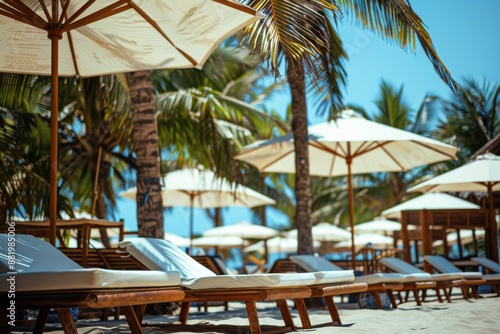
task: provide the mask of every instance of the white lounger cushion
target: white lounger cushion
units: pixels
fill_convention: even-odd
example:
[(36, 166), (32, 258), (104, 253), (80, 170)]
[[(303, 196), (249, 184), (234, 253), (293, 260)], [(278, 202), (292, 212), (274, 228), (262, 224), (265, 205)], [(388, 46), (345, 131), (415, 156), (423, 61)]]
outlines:
[[(85, 269), (73, 261), (56, 248), (43, 240), (30, 235), (20, 234), (15, 235), (15, 271), (10, 268), (8, 260), (8, 238), (6, 234), (0, 234), (0, 283), (0, 291), (8, 291), (10, 286), (7, 279), (15, 275), (15, 291), (43, 291), (77, 289), (157, 287), (180, 286), (180, 272), (150, 271), (139, 271), (112, 270), (93, 268)], [(18, 274), (9, 274), (16, 271)]]
[(316, 271), (331, 271), (342, 270), (344, 269), (336, 265), (324, 258), (319, 256), (311, 255), (290, 255), (290, 260), (295, 263), (300, 267), (307, 271), (311, 272)]
[(460, 269), (447, 259), (441, 256), (433, 255), (431, 256), (427, 255), (423, 257), (429, 264), (437, 270), (442, 273), (451, 273), (455, 274), (459, 273), (463, 278), (467, 280), (476, 279), (484, 279), (486, 275), (484, 275), (480, 272), (465, 272)]
[[(96, 289), (119, 288), (160, 287), (180, 286), (180, 276), (178, 272), (149, 271), (131, 270), (112, 270), (92, 268), (90, 269), (71, 269), (67, 271), (33, 272), (26, 272), (15, 275), (15, 290), (19, 292), (32, 291), (51, 291)], [(0, 291), (9, 291), (9, 281), (6, 280), (14, 275), (4, 274), (0, 274)]]
[[(27, 234), (17, 234), (15, 237), (15, 269), (18, 273), (44, 271), (44, 272), (62, 270), (79, 269), (83, 268), (56, 248), (43, 240)], [(5, 234), (0, 234), (0, 273), (11, 272), (8, 263), (8, 236)]]
[(496, 273), (500, 273), (500, 264), (490, 259), (482, 257), (472, 257), (471, 260), (477, 263), (485, 268), (489, 269), (491, 272)]
[(179, 271), (182, 278), (186, 278), (216, 276), (216, 274), (199, 263), (184, 252), (180, 248), (168, 241), (163, 239), (145, 238), (140, 237), (123, 241), (119, 243), (119, 248), (123, 249), (144, 265), (150, 270)]
[[(379, 263), (388, 268), (398, 273), (406, 274), (425, 273), (425, 271), (401, 259), (393, 257), (385, 257), (378, 260)], [(432, 279), (435, 281), (448, 281), (459, 280), (463, 279), (463, 275), (459, 273), (441, 273), (439, 274), (431, 274)]]
[(221, 275), (193, 278), (183, 278), (180, 285), (193, 290), (198, 289), (250, 288), (281, 287), (306, 286), (326, 284), (352, 283), (354, 276), (352, 270), (344, 270), (346, 271), (326, 272), (302, 273), (270, 274), (231, 275)]
[[(353, 282), (360, 283), (374, 284), (387, 283), (406, 283), (431, 280), (430, 274), (424, 272), (405, 275), (407, 274), (389, 273), (377, 273), (356, 277)], [(328, 270), (342, 270), (341, 268), (322, 257), (311, 255), (297, 255), (295, 256), (290, 256), (290, 260), (292, 261), (304, 269), (309, 271)]]
[(119, 248), (123, 249), (150, 269), (161, 270), (175, 270), (180, 272), (181, 278), (181, 286), (191, 289), (212, 289), (235, 288), (279, 287), (302, 286), (324, 284), (345, 283), (349, 283), (353, 281), (354, 275), (352, 270), (332, 272), (291, 273), (287, 274), (262, 274), (240, 275), (216, 275), (181, 250), (176, 246), (167, 240), (150, 238), (137, 238), (124, 241), (119, 244)]

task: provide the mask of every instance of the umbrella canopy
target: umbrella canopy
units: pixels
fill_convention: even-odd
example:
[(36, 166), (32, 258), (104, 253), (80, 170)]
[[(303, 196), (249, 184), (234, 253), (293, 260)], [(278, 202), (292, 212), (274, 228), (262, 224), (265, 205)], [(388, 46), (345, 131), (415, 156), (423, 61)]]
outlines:
[[(386, 235), (388, 233), (392, 233), (393, 231), (397, 231), (401, 230), (401, 223), (383, 218), (384, 217), (377, 217), (370, 221), (355, 225), (355, 233), (369, 233), (382, 234)], [(409, 227), (415, 229), (414, 225)]]
[(236, 236), (245, 239), (268, 239), (276, 236), (280, 233), (278, 230), (268, 227), (260, 225), (253, 224), (249, 222), (245, 221), (240, 222), (235, 224), (225, 226), (215, 227), (204, 232), (203, 231), (203, 236), (217, 236), (221, 237), (230, 236)]
[[(278, 236), (267, 240), (267, 245), (269, 253), (291, 253), (296, 252), (298, 247), (298, 243), (297, 238), (294, 238)], [(264, 241), (260, 241), (256, 243), (244, 248), (244, 251), (248, 253), (251, 252), (264, 252)], [(320, 241), (314, 241), (313, 244), (314, 248), (320, 248)]]
[(207, 248), (216, 247), (220, 249), (225, 249), (229, 248), (242, 247), (249, 244), (245, 240), (239, 237), (235, 236), (223, 236), (225, 237), (217, 236), (205, 236), (193, 239), (192, 245), (196, 247), (203, 248)]
[[(162, 198), (164, 207), (179, 206), (190, 207), (190, 239), (193, 239), (193, 208), (206, 208), (229, 207), (237, 206), (244, 207), (251, 207), (276, 204), (275, 200), (261, 194), (247, 187), (230, 182), (225, 179), (216, 177), (214, 172), (207, 170), (201, 170), (192, 168), (174, 171), (166, 174), (162, 181)], [(120, 196), (136, 200), (135, 199), (137, 192), (135, 186), (119, 194)]]
[(497, 240), (497, 231), (495, 221), (495, 210), (493, 200), (493, 191), (500, 191), (500, 157), (491, 153), (486, 153), (478, 156), (464, 165), (426, 181), (407, 190), (410, 192), (416, 191), (425, 192), (433, 191), (442, 192), (455, 192), (466, 191), (487, 192), (489, 200), (490, 218), (488, 243), (489, 245), (489, 255), (493, 260), (498, 261)]
[(58, 76), (77, 76), (86, 77), (113, 73), (152, 69), (201, 67), (215, 47), (224, 39), (241, 28), (259, 19), (259, 14), (252, 9), (229, 0), (210, 1), (198, 0), (132, 1), (110, 0), (91, 1), (81, 0), (64, 1), (54, 0), (15, 0), (1, 2), (0, 13), (0, 72), (51, 76), (51, 131), (50, 184), (50, 212), (51, 231), (49, 240), (54, 246), (56, 239), (58, 151)]
[[(326, 222), (322, 222), (312, 227), (312, 234), (313, 240), (324, 242), (337, 242), (347, 240), (351, 238), (351, 233), (346, 230)], [(297, 229), (289, 231), (287, 235), (289, 238), (293, 238), (297, 239), (298, 233)]]
[[(354, 230), (354, 203), (352, 181), (352, 175), (365, 173), (406, 171), (415, 167), (436, 162), (454, 159), (458, 149), (453, 146), (409, 132), (365, 119), (351, 110), (345, 110), (337, 120), (318, 124), (308, 127), (309, 162), (311, 175), (324, 176), (332, 176), (347, 175), (349, 199), (350, 227)], [(294, 134), (289, 134), (270, 140), (257, 142), (246, 147), (236, 158), (254, 165), (262, 172), (295, 173)], [(352, 249), (354, 254), (354, 239)]]
[(428, 193), (407, 201), (385, 210), (380, 214), (384, 217), (394, 219), (401, 219), (401, 211), (418, 210), (448, 209), (479, 209), (480, 207), (475, 204), (452, 195), (441, 193)]
[[(356, 248), (365, 246), (369, 244), (375, 246), (379, 246), (384, 247), (393, 245), (393, 237), (385, 236), (381, 234), (367, 233), (362, 234), (356, 234), (354, 239), (355, 241), (354, 245)], [(351, 248), (352, 246), (351, 240), (346, 240), (333, 245), (334, 248)]]

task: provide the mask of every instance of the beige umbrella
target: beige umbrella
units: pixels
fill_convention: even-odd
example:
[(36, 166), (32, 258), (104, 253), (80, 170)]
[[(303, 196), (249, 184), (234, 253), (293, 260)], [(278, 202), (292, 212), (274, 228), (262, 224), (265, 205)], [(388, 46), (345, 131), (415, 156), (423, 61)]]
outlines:
[[(382, 234), (386, 235), (395, 231), (401, 231), (401, 223), (394, 221), (381, 217), (377, 217), (372, 220), (360, 224), (356, 224), (354, 229), (356, 233), (369, 233)], [(409, 226), (408, 229), (415, 229), (415, 226)]]
[(495, 211), (493, 199), (493, 191), (500, 191), (500, 157), (491, 153), (486, 153), (476, 157), (475, 159), (455, 169), (440, 175), (408, 189), (409, 192), (419, 191), (422, 192), (428, 192), (432, 191), (439, 192), (459, 192), (464, 191), (487, 192), (489, 200), (490, 218), (488, 243), (489, 247), (488, 255), (493, 261), (498, 261), (497, 238), (497, 234), (495, 220)]
[[(327, 242), (336, 242), (348, 240), (351, 236), (350, 232), (334, 225), (326, 222), (321, 223), (317, 224), (312, 227), (312, 234), (313, 240)], [(292, 230), (286, 235), (290, 238), (297, 238), (298, 234), (297, 228)]]
[(243, 238), (235, 236), (204, 236), (193, 239), (192, 245), (195, 247), (204, 248), (204, 249), (209, 248), (215, 247), (219, 249), (225, 249), (238, 247), (242, 247), (248, 245), (248, 242), (243, 239)]
[[(269, 253), (289, 253), (296, 252), (298, 247), (298, 242), (296, 238), (284, 237), (278, 236), (267, 240), (267, 245)], [(256, 243), (244, 248), (244, 251), (248, 253), (251, 252), (264, 252), (264, 241), (260, 241)], [(313, 241), (314, 248), (320, 248), (320, 241)]]
[(384, 217), (394, 219), (401, 219), (401, 211), (420, 210), (454, 209), (480, 209), (478, 205), (451, 195), (442, 193), (427, 193), (404, 202), (385, 210), (380, 214)]
[(240, 237), (244, 239), (268, 239), (276, 236), (281, 232), (277, 230), (266, 226), (253, 224), (246, 221), (242, 221), (237, 223), (229, 225), (216, 227), (210, 229), (203, 232), (203, 236), (217, 236), (221, 237), (230, 236), (235, 236)]
[[(194, 221), (193, 208), (207, 208), (230, 207), (238, 206), (243, 207), (252, 207), (264, 205), (271, 205), (276, 203), (274, 200), (255, 191), (247, 187), (230, 182), (225, 179), (216, 177), (214, 172), (207, 170), (201, 170), (193, 168), (188, 168), (167, 173), (162, 180), (162, 198), (164, 207), (181, 206), (190, 207), (190, 239), (193, 240), (193, 229)], [(120, 196), (136, 200), (136, 188), (134, 187), (118, 194)]]
[[(403, 130), (367, 120), (351, 110), (344, 110), (337, 120), (318, 124), (308, 127), (309, 162), (311, 175), (326, 176), (347, 175), (349, 198), (350, 227), (354, 230), (354, 202), (352, 182), (352, 175), (365, 173), (406, 171), (418, 166), (456, 158), (457, 148), (453, 146)], [(294, 134), (289, 134), (270, 140), (257, 142), (246, 147), (236, 158), (254, 165), (262, 172), (295, 173)], [(354, 255), (354, 234), (352, 234), (352, 251)]]
[(145, 0), (141, 1), (103, 0), (96, 1), (86, 0), (12, 0), (0, 2), (0, 72), (51, 76), (51, 134), (52, 138), (50, 164), (50, 219), (51, 225), (50, 242), (54, 245), (56, 239), (58, 148), (58, 76), (77, 76), (86, 77), (113, 73), (165, 68), (201, 67), (214, 48), (224, 39), (241, 28), (259, 19), (257, 12), (236, 2), (227, 0), (209, 1), (203, 0), (163, 1)]

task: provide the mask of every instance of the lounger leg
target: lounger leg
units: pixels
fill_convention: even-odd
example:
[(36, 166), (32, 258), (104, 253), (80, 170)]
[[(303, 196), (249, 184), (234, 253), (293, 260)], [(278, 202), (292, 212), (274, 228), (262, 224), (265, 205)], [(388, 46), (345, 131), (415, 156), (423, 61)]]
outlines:
[(311, 328), (311, 324), (307, 309), (305, 303), (304, 299), (295, 299), (295, 304), (297, 311), (298, 311), (301, 322), (304, 329), (309, 329)]
[[(255, 334), (262, 334), (258, 317), (255, 301), (251, 300), (247, 300), (246, 302), (245, 300), (246, 307), (249, 323), (250, 329), (250, 333)], [(278, 306), (280, 306), (281, 311), (281, 307), (279, 302), (278, 301)], [(286, 319), (285, 322), (286, 324)]]
[(35, 325), (33, 332), (34, 334), (43, 333), (46, 322), (49, 312), (49, 308), (40, 308), (39, 311)]
[(372, 291), (372, 292), (377, 309), (382, 309), (382, 304), (379, 293), (377, 292), (379, 291)]
[(122, 311), (124, 314), (127, 320), (130, 330), (132, 334), (143, 334), (143, 330), (142, 329), (141, 324), (132, 306), (122, 306)]
[(325, 296), (324, 299), (326, 303), (328, 309), (330, 313), (332, 320), (333, 323), (339, 325), (343, 324), (342, 323), (337, 309), (334, 301), (333, 296)]
[(443, 292), (447, 301), (450, 303), (452, 302), (451, 299), (450, 295), (447, 289), (445, 288), (444, 287)]
[(182, 302), (181, 307), (181, 309), (178, 320), (183, 324), (186, 324), (188, 319), (189, 311), (191, 303), (189, 302)]
[(65, 334), (78, 334), (77, 330), (70, 311), (69, 308), (56, 308), (57, 313), (58, 315)]
[[(386, 292), (388, 295), (390, 299), (391, 305), (394, 307), (392, 308), (397, 308), (397, 303), (396, 303), (393, 291), (389, 289), (390, 290), (386, 290)], [(380, 303), (380, 296), (378, 299)], [(382, 306), (381, 304), (381, 306), (380, 309)]]
[(421, 301), (418, 290), (412, 290), (413, 292), (414, 298), (418, 306), (421, 306), (422, 302), (421, 304)]
[(145, 313), (146, 307), (146, 305), (136, 305), (138, 306), (134, 306), (134, 310), (139, 321), (139, 323), (142, 323), (143, 317)]

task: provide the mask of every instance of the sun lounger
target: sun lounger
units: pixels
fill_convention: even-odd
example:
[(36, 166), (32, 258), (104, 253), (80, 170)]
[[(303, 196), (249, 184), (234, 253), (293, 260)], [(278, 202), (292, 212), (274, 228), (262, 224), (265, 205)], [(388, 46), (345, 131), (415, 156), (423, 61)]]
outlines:
[[(458, 273), (440, 273), (436, 274), (431, 274), (432, 280), (436, 282), (436, 295), (440, 303), (443, 302), (439, 291), (443, 291), (445, 297), (448, 302), (451, 302), (450, 294), (448, 290), (454, 287), (462, 288), (462, 287), (465, 282), (462, 275)], [(425, 273), (425, 271), (401, 259), (394, 257), (384, 257), (380, 259), (379, 258), (378, 263), (389, 270), (398, 273), (404, 274), (408, 274)]]
[[(486, 284), (496, 288), (498, 296), (500, 292), (497, 287), (500, 286), (500, 274), (486, 274), (484, 275), (480, 272), (465, 272), (460, 269), (447, 259), (441, 256), (435, 255), (424, 255), (424, 260), (433, 268), (439, 272), (444, 273), (458, 273), (462, 275), (465, 280), (465, 285), (470, 288), (469, 290), (474, 298), (478, 298), (477, 286)], [(464, 298), (469, 298), (469, 294), (467, 290), (463, 290), (464, 292)]]
[[(374, 297), (376, 308), (382, 308), (383, 306), (380, 293), (384, 292), (388, 294), (392, 307), (398, 308), (394, 296), (394, 291), (412, 291), (414, 295), (417, 304), (422, 305), (417, 291), (436, 287), (436, 284), (427, 273), (419, 273), (406, 275), (393, 273), (375, 273), (356, 277), (354, 283), (367, 283), (367, 292), (371, 292)], [(344, 270), (322, 257), (311, 255), (295, 255), (290, 257), (290, 260), (297, 264), (301, 268), (306, 271), (335, 270)]]
[(482, 267), (483, 267), (487, 274), (492, 273), (490, 274), (496, 273), (500, 273), (500, 264), (490, 259), (482, 257), (474, 257), (470, 259)]
[[(181, 285), (185, 290), (185, 297), (182, 304), (179, 320), (183, 325), (187, 322), (190, 302), (221, 301), (245, 301), (251, 333), (260, 333), (260, 328), (255, 301), (276, 301), (281, 312), (286, 326), (288, 330), (294, 330), (295, 328), (286, 300), (294, 299), (304, 328), (310, 328), (311, 326), (303, 299), (319, 296), (324, 293), (329, 293), (329, 289), (337, 289), (343, 285), (349, 288), (354, 278), (353, 271), (282, 274), (217, 275), (196, 261), (173, 244), (165, 240), (148, 238), (136, 238), (119, 243), (119, 248), (152, 270), (178, 270), (181, 274)], [(359, 288), (363, 288), (363, 285), (355, 285)]]
[[(182, 300), (184, 296), (183, 290), (179, 288), (180, 278), (179, 272), (167, 271), (126, 271), (83, 268), (64, 255), (56, 248), (44, 241), (29, 235), (17, 234), (10, 239), (6, 234), (0, 234), (0, 317), (0, 333), (8, 333), (10, 320), (16, 319), (15, 310), (28, 309), (39, 309), (38, 317), (34, 328), (34, 333), (42, 333), (50, 309), (54, 308), (58, 313), (64, 332), (68, 334), (76, 334), (77, 330), (69, 308), (98, 308), (121, 307), (126, 317), (132, 333), (137, 334), (143, 333), (140, 320), (134, 308), (147, 304)], [(8, 295), (15, 289), (15, 298)]]

